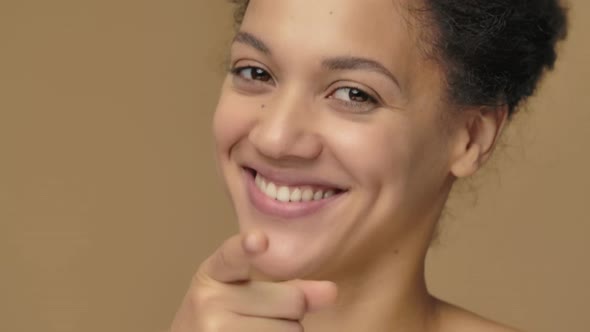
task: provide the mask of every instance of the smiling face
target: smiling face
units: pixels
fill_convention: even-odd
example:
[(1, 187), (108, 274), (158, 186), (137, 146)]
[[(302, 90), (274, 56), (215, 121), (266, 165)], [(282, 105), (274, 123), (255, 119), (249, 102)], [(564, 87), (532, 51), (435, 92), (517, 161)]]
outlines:
[(256, 261), (256, 267), (266, 275), (279, 280), (336, 272), (376, 260), (396, 250), (416, 250), (427, 246), (433, 226), (445, 201), (452, 182), (451, 168), (453, 132), (444, 121), (443, 85), (439, 68), (422, 57), (402, 6), (391, 0), (284, 0), (278, 1), (252, 0), (231, 49), (231, 70), (223, 86), (214, 121), (214, 128), (219, 166), (226, 182), (242, 230), (263, 230), (270, 238), (270, 250)]

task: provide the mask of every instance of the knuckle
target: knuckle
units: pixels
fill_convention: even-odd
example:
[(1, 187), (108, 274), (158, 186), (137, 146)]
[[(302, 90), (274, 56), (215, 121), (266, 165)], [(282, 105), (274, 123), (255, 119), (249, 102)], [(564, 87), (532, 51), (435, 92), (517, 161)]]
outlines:
[(196, 308), (201, 309), (207, 308), (211, 306), (212, 304), (216, 302), (216, 294), (213, 292), (209, 290), (203, 289), (204, 290), (194, 291), (192, 294), (192, 299), (194, 304)]
[(231, 267), (231, 260), (230, 262), (228, 255), (227, 250), (226, 248), (228, 247), (227, 243), (227, 239), (226, 241), (222, 247), (215, 256), (215, 258), (218, 262), (219, 265), (227, 268)]
[(218, 316), (211, 315), (200, 322), (198, 332), (227, 332), (231, 331), (229, 324), (228, 319)]
[(203, 268), (201, 267), (193, 276), (191, 284), (198, 287), (203, 286), (210, 286), (215, 283), (215, 280), (210, 277), (204, 272), (203, 273)]
[(211, 284), (194, 284), (189, 291), (189, 297), (193, 306), (197, 309), (209, 308), (220, 300), (221, 295), (217, 287)]
[(224, 242), (216, 253), (215, 255), (214, 253), (213, 259), (216, 260), (217, 265), (226, 268), (230, 269), (234, 267), (234, 262), (232, 259), (232, 255), (231, 251), (232, 245), (232, 240), (231, 238), (224, 241)]
[(212, 291), (207, 291), (195, 297), (195, 318), (197, 323), (197, 327), (196, 331), (201, 332), (234, 332), (239, 331), (235, 328), (236, 324), (235, 319), (230, 313), (223, 309), (221, 302), (219, 293)]
[(299, 320), (302, 319), (305, 314), (306, 310), (306, 301), (304, 293), (300, 290), (295, 287), (292, 287), (289, 293), (288, 300), (289, 301), (288, 306), (289, 310), (288, 315), (289, 313), (291, 319)]

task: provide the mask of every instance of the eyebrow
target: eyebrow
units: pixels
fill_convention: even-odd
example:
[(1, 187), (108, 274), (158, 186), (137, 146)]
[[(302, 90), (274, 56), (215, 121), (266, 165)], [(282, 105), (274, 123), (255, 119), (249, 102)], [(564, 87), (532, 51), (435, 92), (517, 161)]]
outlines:
[(261, 40), (250, 33), (242, 31), (239, 31), (235, 36), (233, 42), (236, 42), (251, 46), (252, 47), (266, 55), (271, 55), (270, 48)]
[[(376, 72), (384, 75), (394, 82), (397, 87), (402, 88), (398, 80), (395, 75), (382, 64), (377, 61), (371, 59), (353, 56), (342, 56), (338, 57), (334, 57), (328, 58), (322, 61), (322, 67), (326, 68), (333, 71), (340, 70), (367, 70)], [(239, 31), (235, 36), (233, 42), (241, 43), (250, 46), (266, 55), (271, 55), (270, 48), (261, 40), (252, 34), (244, 31)]]
[(386, 76), (392, 80), (398, 87), (401, 87), (398, 80), (392, 72), (388, 70), (385, 66), (378, 62), (374, 60), (369, 59), (360, 57), (348, 56), (341, 57), (337, 57), (325, 59), (322, 63), (322, 66), (330, 70), (367, 70), (377, 72), (382, 74)]

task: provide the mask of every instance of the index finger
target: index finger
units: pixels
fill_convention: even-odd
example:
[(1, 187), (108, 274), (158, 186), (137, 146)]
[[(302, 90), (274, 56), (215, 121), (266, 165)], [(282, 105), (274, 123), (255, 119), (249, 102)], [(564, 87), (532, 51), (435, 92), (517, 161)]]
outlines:
[(251, 263), (251, 258), (266, 251), (268, 244), (268, 240), (265, 234), (261, 232), (254, 232), (250, 233), (235, 235), (227, 240), (205, 261), (201, 267), (200, 272), (217, 281), (226, 283), (233, 282), (246, 281), (250, 279)]

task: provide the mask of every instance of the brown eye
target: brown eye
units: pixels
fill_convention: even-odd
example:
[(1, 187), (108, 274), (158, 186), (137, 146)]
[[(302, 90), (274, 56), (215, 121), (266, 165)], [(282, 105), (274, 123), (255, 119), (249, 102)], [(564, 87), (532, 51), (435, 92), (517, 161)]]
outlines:
[(336, 90), (333, 95), (333, 98), (341, 100), (345, 102), (358, 103), (376, 103), (376, 100), (372, 96), (365, 92), (359, 89), (355, 88), (348, 87), (344, 87)]
[(244, 79), (249, 80), (253, 80), (265, 82), (268, 82), (272, 80), (272, 78), (268, 72), (261, 68), (250, 66), (246, 67), (242, 67), (236, 68), (232, 71), (234, 75), (236, 75)]

